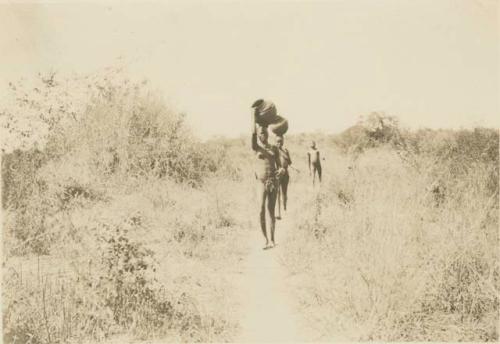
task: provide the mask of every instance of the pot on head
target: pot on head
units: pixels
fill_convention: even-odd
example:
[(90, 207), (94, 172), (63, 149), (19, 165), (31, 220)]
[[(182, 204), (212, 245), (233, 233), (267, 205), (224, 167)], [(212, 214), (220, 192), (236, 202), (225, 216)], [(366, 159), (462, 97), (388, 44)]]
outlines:
[(276, 107), (274, 103), (268, 100), (259, 99), (252, 104), (252, 108), (254, 108), (257, 114), (256, 119), (256, 123), (264, 127), (268, 127), (275, 135), (282, 136), (287, 132), (288, 128), (288, 121), (283, 117), (278, 115)]

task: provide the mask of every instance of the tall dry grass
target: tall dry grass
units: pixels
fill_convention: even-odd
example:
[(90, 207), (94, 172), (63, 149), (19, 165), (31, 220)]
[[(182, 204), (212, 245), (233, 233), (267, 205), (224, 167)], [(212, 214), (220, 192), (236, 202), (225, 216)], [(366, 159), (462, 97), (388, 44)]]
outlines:
[[(293, 275), (291, 282), (299, 310), (316, 330), (320, 340), (341, 339), (350, 340), (406, 341), (498, 341), (498, 314), (500, 282), (498, 228), (498, 133), (492, 130), (445, 132), (447, 141), (441, 136), (443, 132), (425, 131), (426, 139), (421, 141), (412, 133), (403, 134), (404, 145), (388, 141), (372, 142), (360, 149), (349, 150), (350, 142), (344, 146), (338, 144), (342, 137), (335, 139), (338, 150), (330, 150), (324, 162), (325, 179), (320, 189), (313, 190), (307, 178), (297, 178), (291, 192), (291, 216), (294, 224), (290, 240), (286, 245), (286, 264)], [(420, 151), (410, 148), (410, 138), (414, 147), (420, 145)]]

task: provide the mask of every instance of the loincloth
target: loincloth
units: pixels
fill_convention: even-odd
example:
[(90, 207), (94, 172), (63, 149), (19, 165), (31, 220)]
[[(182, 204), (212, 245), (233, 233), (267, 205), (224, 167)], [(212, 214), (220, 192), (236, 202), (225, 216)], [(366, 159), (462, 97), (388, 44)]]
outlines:
[(277, 191), (279, 186), (279, 177), (275, 176), (269, 176), (265, 178), (260, 180), (258, 180), (262, 183), (263, 183), (265, 191), (269, 193), (273, 193)]

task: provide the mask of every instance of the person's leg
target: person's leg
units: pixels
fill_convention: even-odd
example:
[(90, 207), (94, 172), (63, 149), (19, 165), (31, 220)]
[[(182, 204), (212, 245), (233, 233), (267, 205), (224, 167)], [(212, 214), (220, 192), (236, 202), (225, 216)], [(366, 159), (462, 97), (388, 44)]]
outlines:
[(322, 164), (318, 163), (318, 175), (319, 181), (321, 184), (322, 176), (322, 170), (321, 165)]
[(260, 207), (260, 222), (261, 230), (266, 240), (266, 247), (269, 243), (269, 240), (267, 234), (266, 226), (265, 211), (265, 207), (267, 194), (264, 183), (259, 183), (258, 193), (259, 197)]
[(283, 198), (283, 208), (286, 212), (287, 206), (287, 190), (289, 182), (289, 178), (288, 171), (282, 178), (281, 185), (280, 187)]
[(268, 193), (267, 202), (267, 206), (270, 219), (270, 228), (271, 246), (275, 246), (275, 221), (276, 223), (275, 214), (275, 207), (277, 196), (277, 191), (279, 190), (274, 189), (272, 192)]
[(315, 184), (315, 182), (317, 170), (317, 165), (315, 164), (313, 164), (313, 187)]

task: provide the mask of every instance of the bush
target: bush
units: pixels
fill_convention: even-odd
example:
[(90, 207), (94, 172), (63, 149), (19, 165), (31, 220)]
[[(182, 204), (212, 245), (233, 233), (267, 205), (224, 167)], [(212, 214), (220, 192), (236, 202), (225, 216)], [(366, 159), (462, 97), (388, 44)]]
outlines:
[(2, 207), (5, 211), (8, 208), (18, 208), (22, 207), (24, 202), (32, 196), (36, 192), (41, 189), (43, 191), (44, 187), (43, 182), (37, 178), (37, 173), (42, 166), (46, 163), (46, 159), (45, 154), (36, 148), (25, 151), (17, 150), (9, 154), (3, 154), (1, 163), (2, 173)]
[[(162, 100), (148, 91), (147, 82), (133, 82), (113, 73), (91, 78), (58, 79), (54, 74), (47, 78), (42, 77), (36, 87), (41, 92), (23, 91), (29, 84), (10, 85), (18, 103), (9, 108), (2, 118), (13, 122), (16, 116), (25, 116), (39, 124), (44, 146), (4, 153), (2, 161), (2, 177), (3, 181), (2, 206), (11, 212), (6, 228), (19, 243), (16, 255), (32, 252), (47, 254), (54, 237), (47, 233), (47, 218), (88, 203), (108, 200), (114, 186), (134, 184), (133, 180), (166, 178), (195, 187), (200, 187), (208, 176), (220, 173), (228, 174), (232, 171), (227, 162), (225, 148), (209, 145), (205, 146), (196, 140), (185, 123), (185, 116), (166, 106)], [(24, 139), (24, 130), (7, 125), (11, 130), (10, 134)], [(25, 147), (36, 138), (26, 137), (21, 146)], [(83, 94), (67, 94), (70, 87), (83, 92)]]
[(361, 117), (357, 124), (346, 130), (335, 138), (334, 142), (341, 147), (344, 152), (351, 152), (357, 154), (364, 152), (367, 149), (377, 147), (384, 144), (390, 144), (396, 146), (400, 146), (405, 144), (403, 137), (402, 137), (398, 119), (395, 117), (386, 115), (382, 113), (373, 112), (367, 116)]
[[(1, 123), (11, 145), (3, 146), (2, 161), (5, 255), (7, 260), (29, 264), (34, 258), (54, 260), (65, 272), (56, 276), (42, 273), (37, 284), (27, 283), (26, 277), (12, 269), (4, 274), (4, 341), (29, 340), (34, 343), (101, 340), (120, 332), (140, 338), (173, 338), (177, 341), (200, 341), (228, 336), (234, 325), (222, 312), (216, 313), (228, 282), (218, 279), (216, 285), (205, 260), (227, 260), (227, 254), (222, 258), (212, 252), (214, 244), (232, 255), (236, 245), (226, 246), (224, 231), (236, 223), (227, 209), (228, 200), (212, 194), (212, 180), (227, 176), (236, 181), (241, 176), (228, 162), (228, 146), (203, 144), (194, 137), (185, 123), (185, 116), (166, 105), (161, 98), (150, 92), (146, 82), (132, 82), (112, 73), (72, 79), (62, 79), (55, 75), (35, 81), (35, 90), (24, 81), (11, 85), (14, 103), (0, 113)], [(176, 264), (195, 261), (197, 278), (204, 284), (203, 292), (177, 276), (157, 274), (151, 246), (161, 253), (163, 268), (166, 262)], [(200, 299), (214, 309), (201, 313), (198, 304)], [(33, 124), (31, 129), (16, 122), (17, 117)]]
[(24, 338), (31, 338), (33, 343), (66, 342), (69, 338), (101, 340), (118, 333), (129, 331), (137, 337), (146, 338), (165, 335), (171, 331), (188, 335), (196, 335), (197, 327), (201, 326), (199, 312), (191, 299), (186, 294), (175, 296), (165, 291), (155, 278), (156, 264), (152, 251), (145, 248), (142, 243), (130, 237), (129, 233), (138, 222), (131, 218), (119, 225), (109, 225), (105, 223), (99, 223), (95, 231), (102, 234), (100, 243), (94, 251), (95, 259), (81, 267), (77, 265), (75, 271), (61, 278), (53, 279), (46, 275), (40, 284), (23, 285), (18, 274), (9, 274), (8, 282), (3, 290), (6, 303), (4, 311), (4, 341), (11, 342)]

